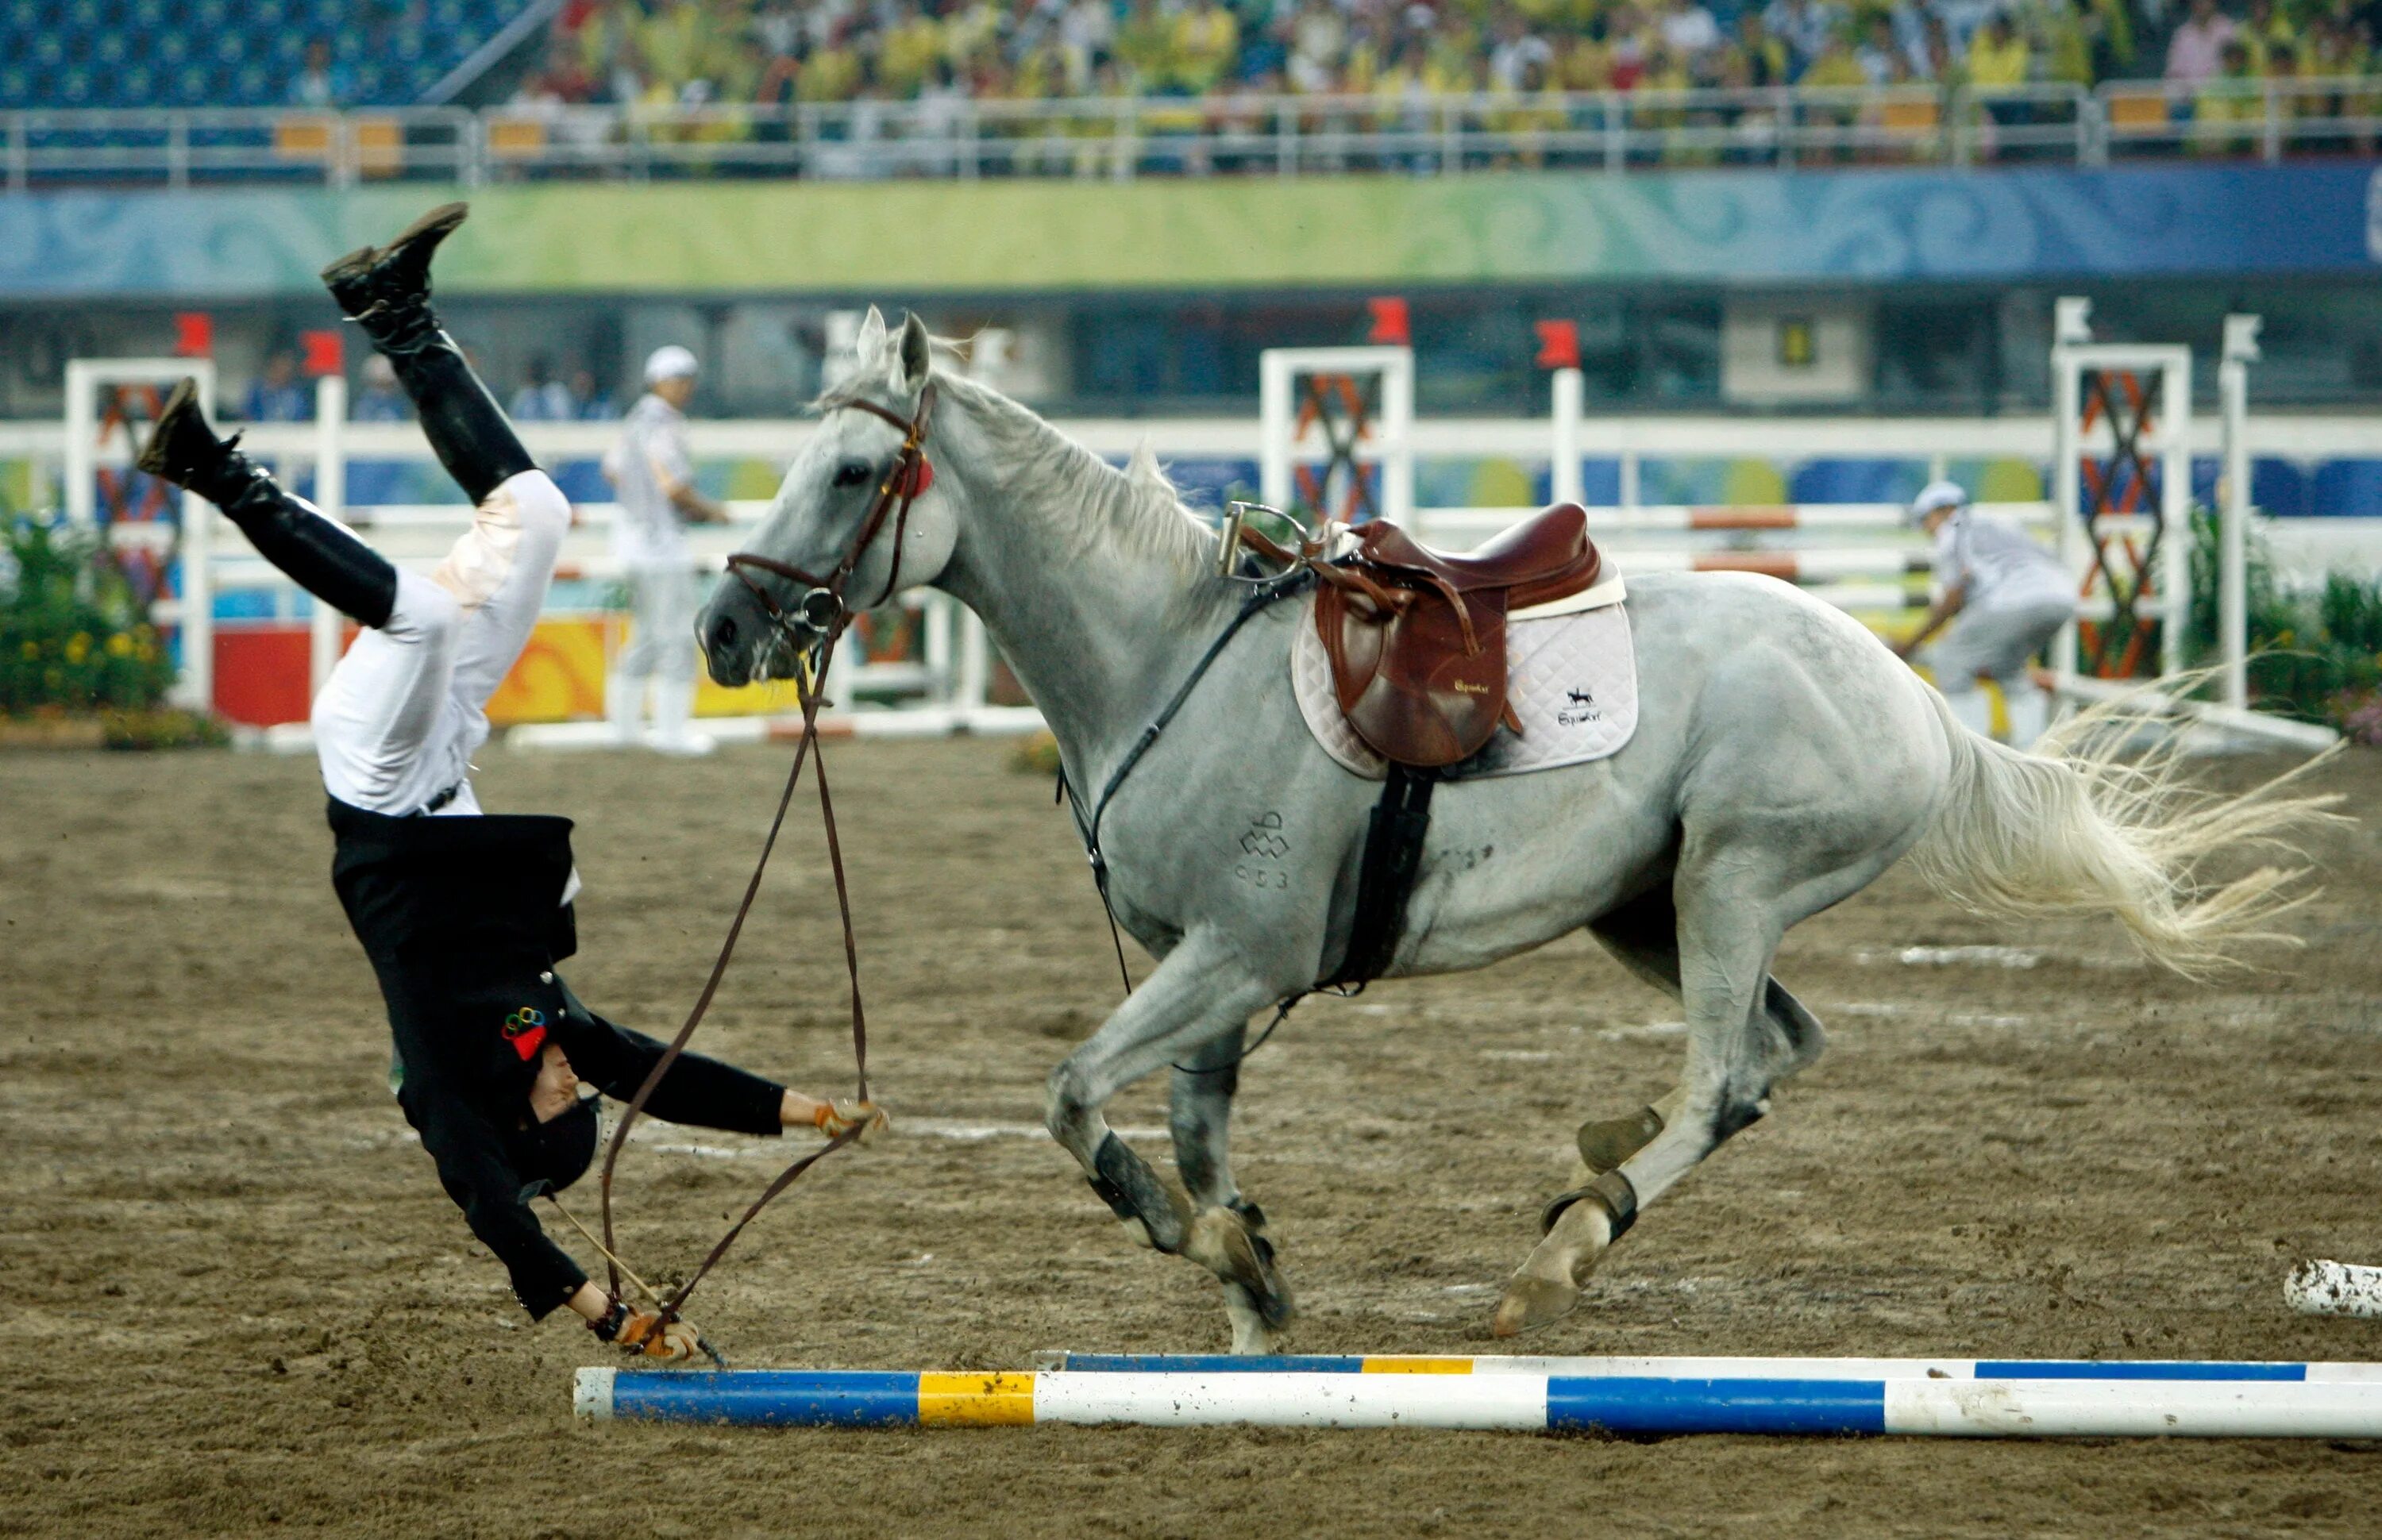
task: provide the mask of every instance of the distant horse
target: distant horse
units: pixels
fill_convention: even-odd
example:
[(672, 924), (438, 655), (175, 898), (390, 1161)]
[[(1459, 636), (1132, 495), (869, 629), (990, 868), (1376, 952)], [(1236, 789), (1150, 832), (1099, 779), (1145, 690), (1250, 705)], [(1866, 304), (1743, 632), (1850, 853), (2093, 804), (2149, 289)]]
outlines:
[[(1636, 1205), (1651, 1204), (1727, 1137), (1766, 1113), (1773, 1086), (1820, 1056), (1822, 1023), (1769, 973), (1785, 930), (1859, 891), (1907, 852), (1935, 886), (1976, 910), (2008, 916), (2115, 914), (2155, 959), (2190, 972), (2214, 966), (2290, 905), (2288, 872), (2267, 867), (2204, 889), (2190, 874), (2203, 855), (2283, 836), (2317, 803), (2274, 793), (2179, 800), (2162, 771), (2060, 744), (2023, 754), (1974, 735), (1862, 625), (1785, 582), (1745, 574), (1651, 574), (1627, 580), (1641, 714), (1626, 748), (1593, 764), (1441, 786), (1393, 977), (1474, 970), (1584, 927), (1633, 972), (1681, 999), (1688, 1035), (1682, 1080), (1656, 1106), (1579, 1131), (1587, 1174), (1617, 1169)], [(1294, 700), (1289, 654), (1305, 605), (1283, 601), (1244, 625), (1120, 788), (1099, 830), (1117, 920), (1160, 964), (1048, 1078), (1047, 1125), (1113, 1208), (1160, 1250), (1196, 1259), (1222, 1279), (1235, 1351), (1267, 1351), (1292, 1308), (1259, 1211), (1233, 1181), (1226, 1155), (1228, 1112), (1250, 1017), (1329, 978), (1348, 946), (1361, 846), (1378, 790), (1319, 747)], [(1085, 811), (1242, 605), (1246, 590), (1215, 574), (1218, 538), (1179, 501), (1146, 451), (1121, 472), (998, 392), (931, 368), (929, 336), (915, 316), (893, 336), (873, 310), (861, 331), (858, 372), (819, 402), (825, 423), (791, 465), (755, 552), (810, 572), (826, 572), (856, 540), (931, 376), (937, 395), (924, 434), (932, 477), (900, 533), (899, 583), (935, 586), (974, 608), (1050, 723), (1068, 782)], [(1502, 1336), (1560, 1317), (1629, 1213), (1607, 1200), (1565, 1206), (1509, 1283), (1492, 1323)], [(697, 620), (712, 676), (730, 686), (787, 669), (792, 646), (769, 613), (800, 614), (798, 586), (769, 576), (769, 605), (731, 575)], [(1102, 1111), (1119, 1090), (1170, 1065), (1177, 1188), (1116, 1136)], [(890, 524), (862, 551), (851, 591), (872, 598), (895, 573)]]

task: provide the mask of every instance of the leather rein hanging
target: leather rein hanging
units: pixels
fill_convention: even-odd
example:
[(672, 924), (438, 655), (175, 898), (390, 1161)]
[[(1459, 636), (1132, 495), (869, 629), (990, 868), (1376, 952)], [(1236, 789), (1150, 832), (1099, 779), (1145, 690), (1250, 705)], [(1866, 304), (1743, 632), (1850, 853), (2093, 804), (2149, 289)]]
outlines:
[[(836, 567), (822, 579), (776, 558), (741, 552), (728, 557), (728, 568), (751, 592), (781, 636), (799, 650), (793, 678), (804, 723), (797, 751), (751, 877), (701, 993), (680, 1030), (638, 1088), (607, 1145), (600, 1183), (602, 1236), (610, 1293), (618, 1299), (622, 1279), (617, 1257), (611, 1196), (616, 1164), (632, 1126), (700, 1025), (718, 992), (755, 902), (806, 762), (814, 758), (822, 686), (835, 648), (853, 615), (843, 591), (890, 517), (893, 524), (892, 557), (885, 587), (868, 609), (890, 600), (898, 586), (902, 542), (911, 507), (933, 481), (923, 446), (937, 391), (931, 380), (922, 388), (915, 416), (907, 419), (870, 401), (854, 399), (835, 403), (874, 414), (902, 432), (902, 441), (867, 514)], [(847, 970), (858, 1100), (868, 1101), (866, 1024), (850, 898), (823, 753), (816, 757), (819, 804), (839, 906)], [(859, 1121), (785, 1168), (744, 1211), (661, 1308), (664, 1322), (677, 1318), (689, 1296), (757, 1215), (820, 1159), (859, 1140), (867, 1125)], [(752, 574), (753, 568), (805, 587), (791, 615)]]

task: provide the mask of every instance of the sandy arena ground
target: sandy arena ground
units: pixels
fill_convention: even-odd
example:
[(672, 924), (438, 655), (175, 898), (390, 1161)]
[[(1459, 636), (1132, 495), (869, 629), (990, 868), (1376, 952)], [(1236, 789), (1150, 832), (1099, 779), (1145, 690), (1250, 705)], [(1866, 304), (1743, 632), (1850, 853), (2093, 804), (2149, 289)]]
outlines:
[[(0, 1408), (0, 1534), (156, 1536), (299, 1529), (405, 1536), (1654, 1534), (2366, 1534), (2382, 1530), (2382, 1445), (1557, 1439), (1492, 1435), (1026, 1429), (926, 1434), (693, 1431), (572, 1423), (570, 1371), (604, 1354), (566, 1319), (531, 1328), (442, 1194), (386, 1090), (387, 1036), (372, 979), (330, 894), (318, 783), (306, 759), (17, 755), (0, 759), (0, 1277), (10, 1351)], [(2145, 969), (2107, 924), (1996, 930), (1934, 900), (1903, 874), (1790, 936), (1779, 973), (1829, 1021), (1834, 1051), (1627, 1239), (1575, 1317), (1520, 1344), (1530, 1351), (2382, 1358), (2382, 1324), (2294, 1318), (2278, 1300), (2286, 1264), (2302, 1253), (2382, 1262), (2382, 755), (2360, 753), (2328, 774), (2366, 821), (2322, 842), (2328, 894), (2302, 918), (2313, 946), (2273, 972), (2204, 988)], [(1035, 1349), (1221, 1349), (1224, 1322), (1203, 1273), (1133, 1247), (1038, 1127), (1043, 1074), (1114, 1002), (1107, 940), (1072, 834), (1044, 779), (1009, 772), (1001, 744), (836, 745), (882, 1094), (903, 1125), (885, 1146), (829, 1163), (768, 1215), (698, 1299), (697, 1319), (743, 1364), (1020, 1368)], [(1236, 1132), (1243, 1185), (1269, 1211), (1304, 1307), (1297, 1351), (1473, 1351), (1581, 1117), (1627, 1110), (1668, 1087), (1680, 1049), (1676, 1008), (1577, 940), (1482, 973), (1309, 1004), (1247, 1068)], [(667, 1036), (701, 981), (783, 766), (782, 751), (743, 750), (697, 765), (640, 758), (484, 756), (487, 806), (574, 813), (585, 880), (574, 984), (598, 1009)], [(703, 1045), (813, 1089), (846, 1083), (840, 968), (816, 834), (804, 810)], [(631, 1255), (668, 1277), (775, 1167), (776, 1145), (656, 1128), (622, 1167)], [(1114, 1120), (1162, 1151), (1156, 1086), (1129, 1095)], [(1906, 961), (1906, 947), (2018, 947), (2008, 961)]]

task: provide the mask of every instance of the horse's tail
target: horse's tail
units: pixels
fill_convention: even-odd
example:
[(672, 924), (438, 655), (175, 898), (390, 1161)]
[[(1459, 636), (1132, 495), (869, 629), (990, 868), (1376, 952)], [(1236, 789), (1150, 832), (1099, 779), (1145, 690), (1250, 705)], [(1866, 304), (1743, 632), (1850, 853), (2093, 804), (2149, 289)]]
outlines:
[[(2122, 701), (2069, 718), (2029, 752), (2008, 748), (1963, 727), (1938, 692), (1929, 689), (1951, 750), (1947, 795), (1910, 859), (1922, 876), (1952, 900), (1983, 914), (2030, 920), (2114, 913), (2153, 959), (2186, 975), (2202, 975), (2231, 962), (2243, 942), (2300, 943), (2274, 927), (2280, 917), (2310, 898), (2291, 837), (2316, 823), (2334, 820), (2338, 796), (2293, 794), (2289, 788), (2328, 754), (2234, 797), (2192, 790), (2178, 777), (2179, 752), (2170, 733), (2161, 735), (2164, 747), (2136, 757), (2126, 752), (2143, 721)], [(2222, 881), (2203, 882), (2198, 868), (2211, 855), (2259, 850), (2282, 859)]]

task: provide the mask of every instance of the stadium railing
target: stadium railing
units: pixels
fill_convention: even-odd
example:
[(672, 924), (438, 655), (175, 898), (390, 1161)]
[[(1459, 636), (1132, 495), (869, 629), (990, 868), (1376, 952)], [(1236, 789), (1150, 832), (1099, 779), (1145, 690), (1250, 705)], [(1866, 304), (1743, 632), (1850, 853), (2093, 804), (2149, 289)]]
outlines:
[(836, 179), (1284, 175), (1369, 170), (1435, 174), (1518, 166), (1622, 169), (1716, 165), (2104, 164), (2114, 158), (2186, 155), (2278, 160), (2295, 154), (2372, 151), (2382, 128), (2382, 79), (2229, 81), (2184, 89), (2150, 81), (1946, 91), (1927, 87), (1497, 94), (1398, 99), (1377, 96), (1246, 96), (939, 101), (685, 108), (523, 106), (459, 109), (53, 111), (0, 114), (0, 174), (8, 191), (71, 185), (168, 186), (271, 180), (345, 186), (374, 179), (669, 178), (710, 176)]

